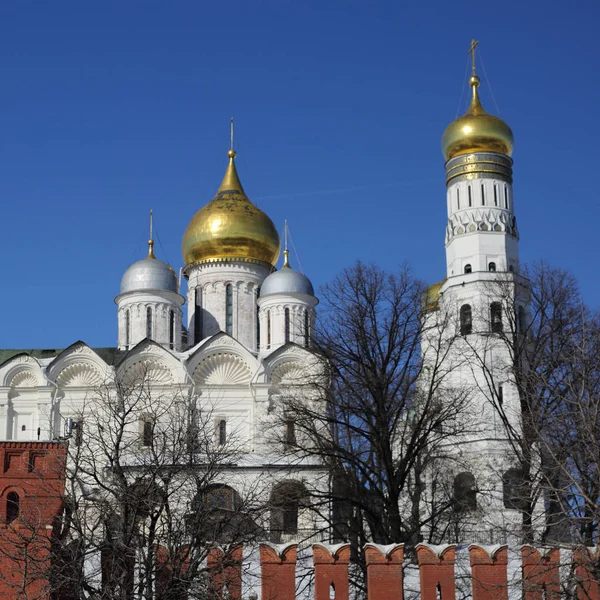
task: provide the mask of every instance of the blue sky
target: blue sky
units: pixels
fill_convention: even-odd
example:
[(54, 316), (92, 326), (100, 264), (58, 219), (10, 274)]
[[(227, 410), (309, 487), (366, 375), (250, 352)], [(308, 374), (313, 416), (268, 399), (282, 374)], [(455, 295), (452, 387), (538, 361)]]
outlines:
[[(287, 217), (303, 269), (317, 288), (359, 258), (391, 269), (406, 260), (425, 281), (435, 282), (444, 276), (445, 182), (440, 140), (445, 127), (457, 114), (471, 37), (478, 39), (496, 103), (515, 134), (515, 205), (521, 236), (521, 260), (543, 259), (574, 271), (590, 306), (600, 305), (597, 244), (600, 215), (598, 184), (600, 126), (597, 27), (600, 9), (595, 2), (473, 2), (235, 1), (222, 2), (129, 0), (28, 2), (0, 2), (0, 199), (3, 214), (0, 241), (0, 347), (64, 347), (80, 338), (94, 346), (110, 346), (116, 343), (116, 307), (113, 301), (123, 272), (132, 261), (144, 257), (148, 209), (153, 208), (158, 236), (157, 255), (179, 269), (181, 238), (192, 215), (213, 197), (227, 164), (229, 116), (236, 117), (237, 166), (247, 194), (281, 227)], [(482, 73), (484, 107), (497, 112)]]

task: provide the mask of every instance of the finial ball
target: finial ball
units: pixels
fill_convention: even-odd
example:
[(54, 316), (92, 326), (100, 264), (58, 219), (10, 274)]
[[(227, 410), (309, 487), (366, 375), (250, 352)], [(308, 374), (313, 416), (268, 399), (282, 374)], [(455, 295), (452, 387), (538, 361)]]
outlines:
[(236, 151), (232, 149), (228, 151), (228, 157), (231, 158), (235, 158), (237, 153), (236, 152)]
[(480, 85), (480, 78), (476, 75), (472, 75), (470, 78), (469, 83), (471, 87), (475, 87)]

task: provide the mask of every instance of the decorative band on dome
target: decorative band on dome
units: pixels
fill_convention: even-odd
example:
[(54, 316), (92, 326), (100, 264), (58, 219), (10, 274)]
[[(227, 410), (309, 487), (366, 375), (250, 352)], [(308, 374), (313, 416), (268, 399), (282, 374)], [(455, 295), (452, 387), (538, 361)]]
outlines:
[(511, 158), (503, 154), (486, 152), (478, 152), (476, 153), (459, 155), (452, 158), (446, 162), (446, 185), (463, 180), (491, 178), (502, 180), (508, 183), (512, 183), (512, 166), (513, 162)]

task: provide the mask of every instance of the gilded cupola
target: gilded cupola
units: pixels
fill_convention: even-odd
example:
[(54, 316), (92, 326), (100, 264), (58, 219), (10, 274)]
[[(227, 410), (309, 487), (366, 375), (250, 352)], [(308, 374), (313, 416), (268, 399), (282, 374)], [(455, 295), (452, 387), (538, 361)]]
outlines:
[(442, 137), (442, 149), (445, 159), (449, 160), (456, 156), (478, 152), (493, 152), (503, 154), (510, 157), (514, 143), (513, 134), (509, 126), (500, 118), (489, 114), (483, 108), (479, 96), (479, 90), (480, 80), (476, 73), (475, 66), (475, 47), (478, 42), (472, 41), (471, 51), (473, 58), (472, 75), (469, 82), (472, 95), (470, 105), (466, 113), (449, 124)]
[(280, 241), (278, 233), (271, 219), (248, 199), (239, 180), (235, 164), (236, 152), (232, 149), (228, 152), (229, 164), (222, 182), (214, 198), (194, 215), (189, 224), (183, 237), (182, 252), (186, 266), (197, 263), (231, 260), (255, 261), (274, 266), (277, 262), (280, 250)]

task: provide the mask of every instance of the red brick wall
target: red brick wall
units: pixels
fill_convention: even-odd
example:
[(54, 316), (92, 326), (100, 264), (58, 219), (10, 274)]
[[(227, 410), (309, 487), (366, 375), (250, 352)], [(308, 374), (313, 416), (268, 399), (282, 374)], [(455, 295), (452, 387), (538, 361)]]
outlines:
[(228, 594), (226, 597), (230, 600), (242, 600), (242, 569), (243, 549), (241, 545), (233, 547), (226, 554), (219, 548), (214, 548), (210, 550), (207, 560), (211, 583), (211, 588), (209, 596), (212, 600), (219, 600), (225, 596), (224, 591), (227, 590)]
[(315, 570), (315, 600), (329, 600), (333, 597), (336, 600), (349, 600), (349, 591), (348, 568), (350, 560), (350, 544), (345, 544), (338, 546), (332, 554), (327, 547), (317, 544), (313, 546), (313, 559)]
[(297, 545), (293, 544), (282, 547), (277, 547), (267, 544), (260, 544), (260, 551), (261, 576), (262, 592), (262, 600), (295, 600), (295, 575), (297, 555)]
[[(60, 443), (44, 442), (0, 442), (0, 598), (47, 598), (49, 594), (50, 556), (50, 543), (54, 526), (61, 512), (64, 489), (66, 446)], [(8, 496), (12, 493), (18, 494), (18, 514), (12, 522), (7, 523)]]
[(420, 543), (416, 548), (420, 573), (421, 595), (421, 600), (436, 600), (441, 597), (444, 600), (455, 600), (455, 576), (454, 572), (455, 556), (455, 545), (450, 545), (443, 547), (428, 546)]
[(490, 551), (489, 548), (485, 548), (478, 545), (471, 545), (469, 549), (472, 579), (473, 600), (508, 600), (507, 575), (508, 551), (507, 546), (502, 546)]
[(558, 600), (560, 597), (560, 576), (559, 572), (560, 556), (560, 552), (558, 548), (553, 549), (542, 553), (537, 549), (530, 546), (523, 546), (521, 550), (523, 564), (524, 592), (523, 596), (525, 600)]
[(365, 557), (367, 570), (368, 600), (403, 600), (403, 570), (404, 548), (402, 544), (384, 548), (368, 544), (365, 547)]

